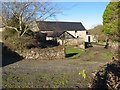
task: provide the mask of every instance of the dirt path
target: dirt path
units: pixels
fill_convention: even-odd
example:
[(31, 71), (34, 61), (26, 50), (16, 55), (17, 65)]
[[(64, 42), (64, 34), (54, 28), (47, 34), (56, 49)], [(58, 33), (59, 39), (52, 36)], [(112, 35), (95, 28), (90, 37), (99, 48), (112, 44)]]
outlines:
[[(100, 46), (94, 46), (94, 47), (87, 49), (85, 53), (80, 57), (77, 59), (72, 59), (58, 60), (44, 61), (34, 60), (36, 61), (30, 60), (23, 60), (7, 66), (3, 67), (3, 87), (9, 87), (16, 88), (20, 87), (29, 88), (29, 87), (34, 88), (42, 88), (40, 87), (47, 88), (68, 88), (66, 87), (76, 88), (81, 87), (79, 88), (84, 88), (88, 87), (88, 84), (90, 81), (91, 76), (93, 71), (97, 70), (98, 68), (106, 63), (110, 60), (107, 54), (105, 54), (109, 51)], [(88, 76), (85, 78), (82, 77), (81, 73), (84, 69), (85, 70), (85, 74)]]

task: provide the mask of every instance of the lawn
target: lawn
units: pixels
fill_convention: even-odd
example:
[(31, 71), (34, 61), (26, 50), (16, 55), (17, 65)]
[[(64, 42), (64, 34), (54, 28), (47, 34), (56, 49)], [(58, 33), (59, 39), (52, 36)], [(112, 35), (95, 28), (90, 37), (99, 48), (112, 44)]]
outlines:
[(75, 47), (71, 46), (67, 46), (65, 47), (66, 51), (65, 49), (66, 53), (65, 51), (66, 55), (66, 57), (70, 58), (74, 59), (72, 58), (77, 58), (81, 56), (84, 52), (82, 49)]

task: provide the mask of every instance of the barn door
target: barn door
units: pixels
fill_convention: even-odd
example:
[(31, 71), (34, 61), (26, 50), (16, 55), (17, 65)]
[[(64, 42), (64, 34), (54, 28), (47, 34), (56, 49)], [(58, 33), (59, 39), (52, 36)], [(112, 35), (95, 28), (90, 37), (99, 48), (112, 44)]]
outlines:
[(88, 36), (88, 42), (92, 41), (90, 40), (90, 36)]

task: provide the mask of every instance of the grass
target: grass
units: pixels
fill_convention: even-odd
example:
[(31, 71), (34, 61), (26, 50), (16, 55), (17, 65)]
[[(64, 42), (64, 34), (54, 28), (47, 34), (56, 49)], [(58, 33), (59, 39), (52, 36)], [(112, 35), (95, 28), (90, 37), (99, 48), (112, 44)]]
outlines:
[[(97, 70), (98, 67), (105, 64), (107, 62), (111, 60), (110, 58), (112, 57), (112, 53), (102, 47), (98, 47), (98, 49), (94, 48), (95, 47), (89, 49), (85, 52), (81, 49), (70, 46), (66, 46), (66, 54), (70, 55), (76, 53), (78, 53), (68, 58), (76, 58), (80, 56), (82, 56), (78, 59), (70, 59), (70, 61), (65, 59), (66, 60), (50, 61), (39, 61), (35, 60), (35, 61), (24, 60), (24, 63), (23, 60), (19, 62), (16, 64), (12, 64), (5, 67), (3, 67), (3, 88), (79, 88), (77, 87), (83, 88), (87, 88), (89, 83), (91, 79), (92, 73), (93, 71)], [(27, 65), (27, 69), (26, 67)]]
[[(49, 88), (53, 87), (54, 88), (58, 88), (63, 87), (68, 84), (68, 80), (70, 79), (69, 76), (69, 74), (65, 74), (55, 75), (56, 76), (47, 74), (41, 74), (35, 77), (33, 77), (30, 75), (18, 75), (13, 73), (9, 73), (9, 74), (8, 76), (4, 76), (4, 77), (3, 81), (4, 79), (3, 86), (5, 88), (24, 88), (22, 87), (27, 88), (39, 87), (44, 88)], [(30, 78), (31, 77), (33, 78)]]
[(82, 55), (84, 51), (82, 49), (76, 48), (72, 46), (67, 46), (65, 47), (66, 49), (66, 57), (70, 58), (74, 59), (72, 58), (77, 58), (81, 56)]
[(102, 53), (102, 56), (105, 58), (109, 60), (112, 59), (113, 55), (113, 53), (111, 52), (104, 52), (106, 53)]
[[(71, 54), (78, 53), (68, 58), (73, 58), (81, 56), (81, 58), (74, 60), (67, 61), (70, 59), (66, 60), (66, 59), (62, 61), (62, 62), (58, 60), (57, 62), (53, 63), (55, 61), (46, 62), (42, 63), (44, 62), (39, 63), (35, 61), (36, 62), (32, 65), (37, 65), (34, 67), (32, 67), (30, 61), (25, 61), (24, 65), (19, 62), (21, 64), (17, 65), (17, 68), (15, 69), (16, 66), (9, 67), (9, 69), (5, 67), (4, 66), (3, 75), (3, 88), (69, 88), (79, 88), (77, 87), (83, 88), (87, 88), (90, 81), (91, 80), (92, 72), (98, 68), (98, 66), (100, 66), (107, 62), (106, 60), (110, 60), (111, 59), (108, 59), (112, 57), (112, 53), (104, 50), (107, 50), (100, 47), (102, 49), (95, 50), (97, 49), (92, 49), (92, 48), (86, 52), (85, 52), (82, 50), (81, 49), (70, 46), (66, 46), (66, 52), (67, 54)], [(19, 65), (23, 65), (23, 66), (18, 68)], [(41, 68), (41, 67), (45, 68), (43, 71)], [(26, 62), (30, 64), (27, 64), (27, 69), (26, 66)], [(34, 70), (36, 70), (36, 73), (33, 73)], [(23, 73), (18, 73), (22, 71)], [(24, 71), (20, 70), (23, 69)], [(49, 66), (49, 67), (46, 66), (50, 65)], [(6, 70), (7, 69), (9, 70)]]
[[(85, 78), (83, 78), (82, 71), (84, 70), (78, 70), (74, 72), (73, 72), (69, 74), (70, 73), (65, 73), (53, 74), (45, 73), (47, 74), (40, 73), (34, 76), (29, 74), (23, 74), (11, 73), (11, 72), (3, 77), (3, 88), (61, 88), (74, 87), (75, 89), (75, 86), (83, 86), (88, 87), (86, 86), (88, 83), (88, 78), (89, 80), (88, 76)], [(83, 74), (86, 74), (87, 76), (87, 71)]]
[(96, 51), (92, 51), (89, 53), (87, 53), (87, 57), (84, 58), (86, 58), (86, 62), (87, 61), (93, 60), (93, 59), (96, 55), (98, 52)]
[(103, 43), (92, 42), (93, 45), (105, 46), (103, 41)]

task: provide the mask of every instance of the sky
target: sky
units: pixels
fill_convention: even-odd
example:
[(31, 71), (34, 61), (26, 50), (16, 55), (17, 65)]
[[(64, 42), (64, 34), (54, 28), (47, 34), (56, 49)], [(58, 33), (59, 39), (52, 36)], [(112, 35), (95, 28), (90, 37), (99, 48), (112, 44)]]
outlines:
[[(102, 16), (106, 7), (107, 6), (109, 2), (54, 2), (60, 7), (62, 7), (62, 13), (61, 13), (56, 16), (56, 20), (58, 21), (73, 22), (81, 22), (84, 26), (86, 29), (90, 29), (97, 25), (102, 24)], [(55, 20), (51, 19), (47, 19), (50, 21), (52, 20), (53, 21)]]

